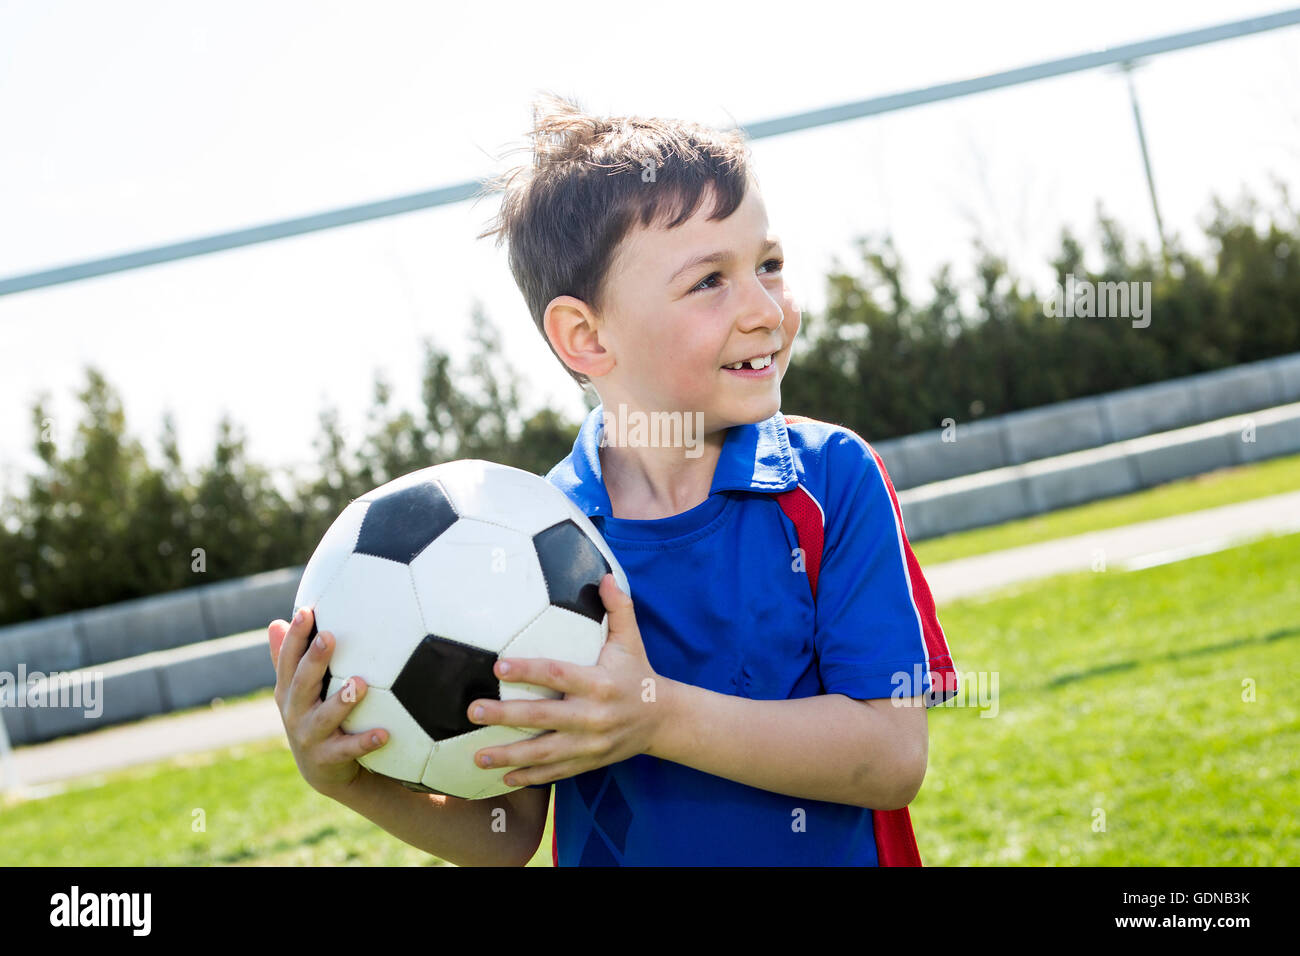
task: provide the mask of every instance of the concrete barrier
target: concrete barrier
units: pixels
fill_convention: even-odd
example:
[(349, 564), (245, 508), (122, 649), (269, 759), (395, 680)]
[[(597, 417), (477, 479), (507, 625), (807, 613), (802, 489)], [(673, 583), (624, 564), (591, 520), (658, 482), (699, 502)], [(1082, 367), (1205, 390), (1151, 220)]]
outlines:
[(1131, 455), (1142, 486), (1146, 487), (1238, 464), (1233, 445), (1238, 442), (1235, 421), (1230, 429), (1197, 426), (1180, 432), (1198, 432), (1202, 434), (1183, 434), (1178, 442), (1152, 442)]
[(1008, 454), (1007, 464), (1018, 464), (1052, 457), (1106, 444), (1111, 440), (1097, 398), (1085, 398), (1009, 414), (1002, 416)]
[(168, 712), (172, 709), (162, 693), (157, 670), (152, 666), (136, 666), (134, 662), (126, 661), (59, 675), (58, 681), (41, 681), (39, 693), (48, 701), (51, 694), (65, 695), (63, 699), (79, 703), (56, 706), (45, 705), (22, 707), (23, 743), (35, 743)]
[(1243, 429), (1245, 434), (1239, 434), (1234, 448), (1241, 463), (1249, 463), (1293, 453), (1300, 448), (1300, 416), (1293, 417), (1282, 414), (1280, 409), (1272, 409), (1242, 417), (1243, 424), (1249, 422), (1249, 429)]
[(1008, 462), (1001, 420), (992, 419), (987, 421), (954, 424), (951, 434), (954, 440), (945, 442), (943, 428), (911, 435), (898, 440), (898, 452), (907, 482), (903, 487), (915, 487), (963, 475), (977, 473), (1005, 466)]
[(1300, 401), (1300, 353), (1271, 360), (1270, 365), (1277, 384), (1278, 394), (1278, 403), (1283, 404)]
[(985, 475), (969, 476), (927, 486), (899, 495), (905, 529), (909, 539), (920, 540), (981, 526), (1015, 519), (1033, 513), (1024, 476), (1007, 467), (988, 474), (996, 475), (995, 480), (979, 481)]
[(181, 590), (129, 601), (107, 607), (82, 612), (79, 623), (86, 649), (84, 667), (128, 658), (152, 651), (203, 641), (215, 636), (203, 614), (199, 589), (188, 588)]
[(16, 674), (21, 663), (27, 671), (74, 670), (86, 664), (86, 654), (83, 640), (79, 634), (75, 615), (59, 615), (31, 622), (0, 628), (0, 671)]
[(1193, 390), (1182, 380), (1128, 389), (1098, 397), (1099, 407), (1113, 441), (1119, 441), (1188, 426), (1202, 421)]
[(259, 630), (55, 675), (36, 682), (37, 705), (17, 707), (11, 700), (0, 711), (14, 745), (36, 743), (177, 710), (209, 704), (213, 699), (236, 696), (275, 686), (266, 632)]
[(207, 619), (210, 623), (209, 638), (222, 637), (260, 627), (264, 629), (273, 619), (291, 619), (293, 611), (293, 602), (305, 564), (210, 585), (202, 589), (200, 596)]
[(1257, 362), (1194, 376), (1190, 384), (1194, 392), (1201, 422), (1215, 420), (1231, 415), (1276, 406), (1279, 402), (1279, 381), (1271, 362)]
[(0, 671), (16, 673), (20, 662), (28, 672), (70, 671), (175, 647), (185, 646), (263, 627), (276, 618), (288, 619), (304, 565), (128, 601), (102, 608), (64, 614), (16, 625), (0, 627)]
[(242, 695), (264, 688), (274, 687), (276, 677), (270, 656), (268, 638), (264, 629), (204, 643), (188, 654), (178, 652), (158, 667), (163, 689), (175, 710), (209, 704), (213, 699)]
[(977, 472), (1028, 462), (1205, 422), (1300, 400), (1300, 355), (1296, 354), (1073, 400), (957, 425), (958, 441), (941, 443), (941, 428), (872, 443), (880, 451), (898, 491)]
[(1140, 480), (1129, 455), (1098, 458), (1076, 454), (1068, 457), (1083, 459), (1074, 464), (1055, 461), (1055, 467), (1039, 468), (1027, 467), (1025, 478), (1029, 501), (1035, 513), (1052, 511), (1085, 503), (1096, 499), (1129, 493), (1140, 489)]
[[(915, 541), (1020, 518), (1215, 470), (1244, 462), (1300, 452), (1300, 402), (1158, 434), (1132, 438), (1093, 449), (961, 477), (898, 492), (908, 537)], [(1249, 422), (1256, 441), (1243, 441), (1243, 429)]]

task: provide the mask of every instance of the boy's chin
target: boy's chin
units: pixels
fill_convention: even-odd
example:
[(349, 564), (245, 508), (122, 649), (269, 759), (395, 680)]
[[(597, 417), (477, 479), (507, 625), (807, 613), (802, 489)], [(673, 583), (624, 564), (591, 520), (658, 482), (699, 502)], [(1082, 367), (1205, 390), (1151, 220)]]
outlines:
[(743, 403), (737, 403), (725, 409), (719, 409), (719, 414), (729, 419), (732, 424), (740, 425), (755, 424), (765, 421), (773, 416), (780, 408), (780, 394), (778, 389), (775, 395), (769, 398), (751, 400)]

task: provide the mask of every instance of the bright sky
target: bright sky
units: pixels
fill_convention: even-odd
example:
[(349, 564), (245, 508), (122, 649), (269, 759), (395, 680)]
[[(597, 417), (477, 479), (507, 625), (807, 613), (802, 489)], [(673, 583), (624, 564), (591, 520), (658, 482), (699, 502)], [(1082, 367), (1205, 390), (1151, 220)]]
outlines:
[[(316, 0), (235, 1), (212, 5), (133, 1), (0, 0), (0, 277), (462, 182), (497, 172), (502, 151), (521, 142), (535, 91), (553, 88), (597, 112), (673, 116), (727, 126), (949, 81), (1283, 9), (1279, 2), (1067, 3), (606, 3), (447, 5), (409, 2), (327, 3)], [(491, 200), (410, 214), (0, 299), (0, 482), (35, 468), (29, 407), (39, 390), (50, 391), (54, 438), (68, 447), (87, 363), (99, 366), (123, 396), (129, 429), (154, 453), (163, 410), (176, 414), (186, 466), (208, 459), (223, 410), (248, 430), (251, 457), (277, 469), (311, 461), (320, 409), (333, 403), (359, 436), (377, 368), (385, 371), (401, 404), (417, 406), (421, 340), (428, 335), (459, 356), (475, 300), (507, 334), (509, 355), (532, 382), (527, 397), (581, 414), (581, 396), (534, 331), (501, 249), (475, 237), (496, 210)], [(784, 239), (788, 279), (808, 309), (822, 307), (826, 271), (855, 263), (855, 237), (892, 232), (918, 293), (942, 261), (970, 275), (972, 239), (981, 232), (1042, 290), (1062, 225), (1091, 235), (1097, 201), (1151, 243), (1156, 234), (1123, 77), (1109, 68), (753, 143), (772, 228)], [(1234, 199), (1246, 188), (1271, 203), (1275, 176), (1300, 196), (1300, 27), (1157, 57), (1134, 74), (1167, 230), (1195, 239), (1215, 194)]]

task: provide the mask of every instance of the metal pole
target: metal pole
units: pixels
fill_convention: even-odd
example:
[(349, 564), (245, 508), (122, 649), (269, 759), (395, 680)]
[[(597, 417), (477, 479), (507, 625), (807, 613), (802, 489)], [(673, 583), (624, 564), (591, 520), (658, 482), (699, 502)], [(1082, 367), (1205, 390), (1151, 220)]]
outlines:
[(1125, 61), (1121, 65), (1127, 84), (1151, 202), (1156, 222), (1163, 257), (1167, 262), (1169, 257), (1165, 233), (1157, 199), (1149, 153), (1138, 101), (1132, 77), (1133, 61)]

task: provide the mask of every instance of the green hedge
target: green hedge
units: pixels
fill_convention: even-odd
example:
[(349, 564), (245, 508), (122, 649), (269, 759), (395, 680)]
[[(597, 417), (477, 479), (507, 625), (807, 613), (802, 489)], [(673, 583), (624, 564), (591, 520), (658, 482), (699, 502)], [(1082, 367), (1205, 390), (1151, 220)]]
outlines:
[(1150, 282), (1149, 325), (1140, 329), (1124, 318), (1051, 316), (1045, 304), (1054, 290), (1032, 290), (1008, 273), (1005, 261), (980, 248), (973, 306), (965, 306), (946, 266), (933, 280), (927, 302), (911, 302), (904, 291), (903, 269), (890, 240), (861, 241), (862, 275), (830, 274), (827, 313), (805, 317), (806, 334), (782, 389), (785, 409), (849, 426), (871, 441), (937, 428), (945, 417), (961, 422), (1216, 369), (1300, 351), (1300, 233), (1294, 212), (1284, 209), (1264, 226), (1253, 204), (1232, 210), (1218, 204), (1207, 232), (1214, 253), (1206, 263), (1173, 243), (1166, 258), (1127, 241), (1114, 221), (1099, 215), (1101, 267), (1089, 269), (1081, 242), (1064, 232), (1054, 267), (1061, 287), (1069, 275), (1091, 282)]

